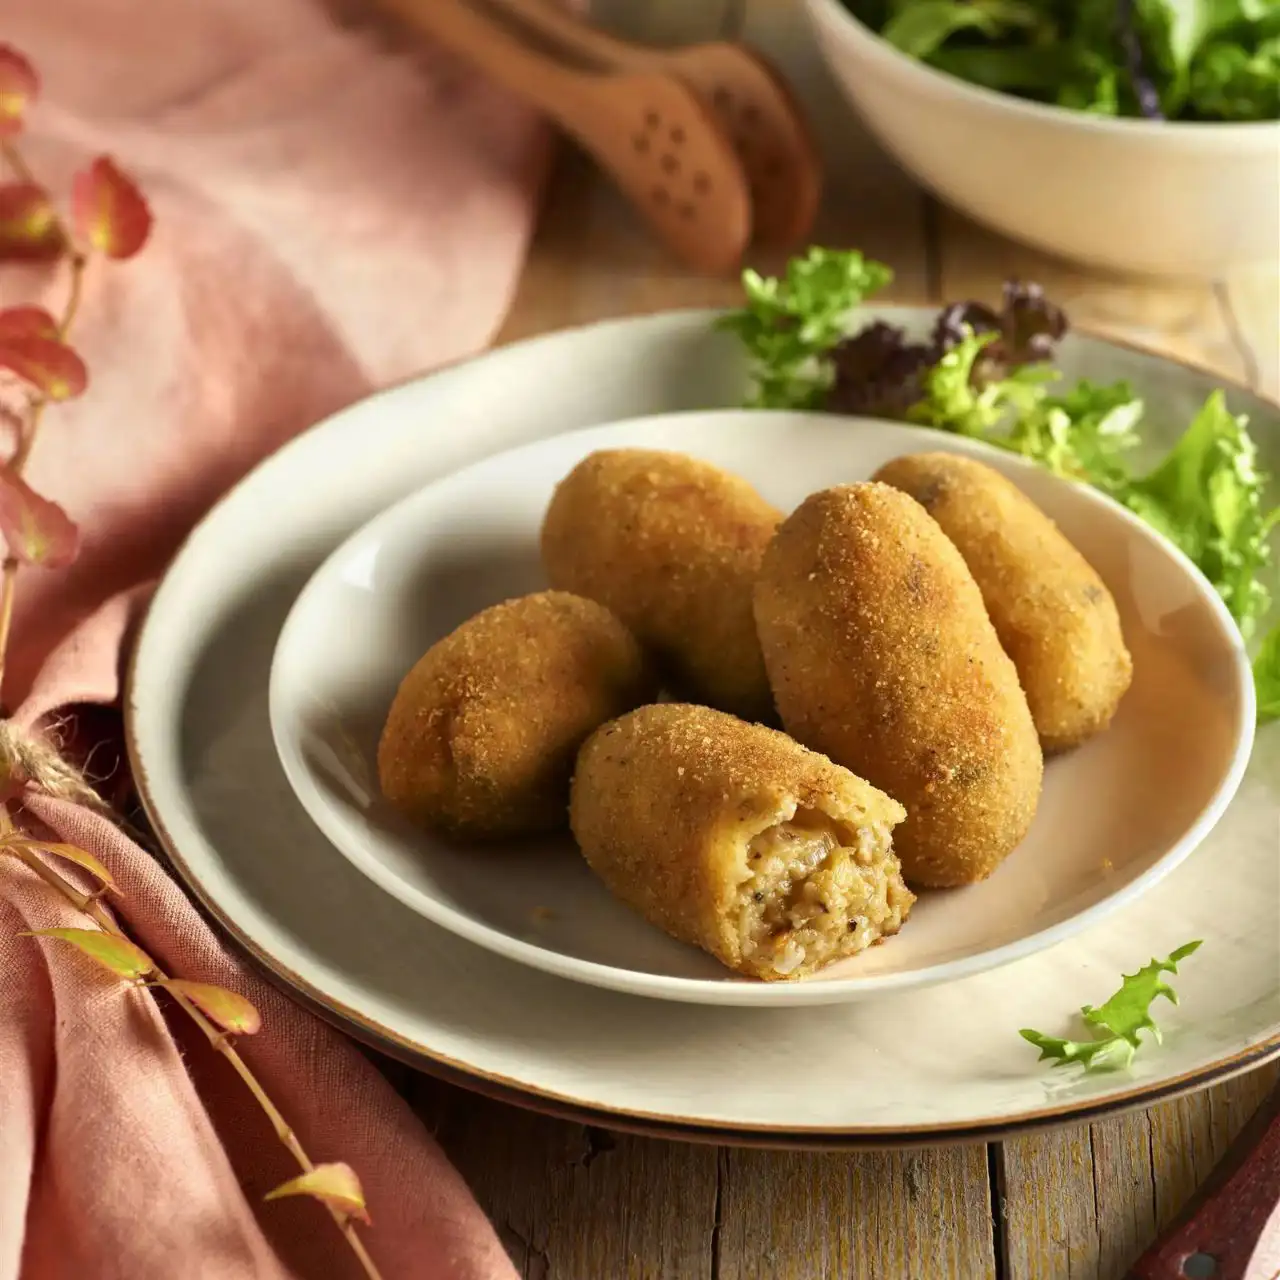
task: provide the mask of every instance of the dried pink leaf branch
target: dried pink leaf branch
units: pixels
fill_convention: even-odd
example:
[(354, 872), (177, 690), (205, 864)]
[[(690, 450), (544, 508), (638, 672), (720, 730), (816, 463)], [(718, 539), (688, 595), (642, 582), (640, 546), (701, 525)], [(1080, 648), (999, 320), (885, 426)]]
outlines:
[[(64, 509), (33, 491), (23, 477), (48, 404), (82, 394), (89, 374), (67, 338), (79, 309), (91, 253), (115, 260), (130, 258), (143, 248), (151, 229), (151, 215), (142, 193), (110, 157), (99, 157), (73, 180), (70, 223), (63, 220), (13, 140), (21, 133), (25, 110), (38, 94), (39, 80), (30, 63), (14, 50), (0, 44), (0, 155), (17, 181), (0, 185), (0, 257), (63, 259), (67, 265), (67, 296), (58, 317), (30, 305), (0, 310), (0, 366), (27, 385), (26, 412), (17, 414), (14, 453), (0, 468), (0, 532), (9, 546), (0, 571), (0, 688), (11, 634), (18, 570), (24, 565), (56, 567), (72, 562), (78, 548), (78, 531)], [(315, 1165), (268, 1094), (229, 1040), (234, 1035), (254, 1035), (262, 1026), (258, 1010), (243, 996), (215, 985), (169, 976), (123, 932), (100, 899), (105, 892), (119, 892), (111, 873), (94, 855), (73, 845), (30, 839), (16, 828), (8, 807), (24, 790), (41, 785), (34, 756), (23, 766), (18, 749), (1, 750), (0, 854), (20, 861), (97, 927), (36, 929), (29, 935), (73, 946), (130, 986), (163, 990), (190, 1018), (241, 1079), (302, 1171), (266, 1198), (309, 1195), (325, 1206), (370, 1280), (382, 1280), (356, 1229), (356, 1221), (369, 1222), (362, 1186), (352, 1168), (340, 1163)], [(86, 894), (50, 864), (44, 854), (76, 863), (98, 886)], [(76, 792), (90, 795), (78, 772)], [(71, 768), (57, 759), (58, 769), (59, 776)]]
[[(0, 853), (15, 855), (77, 909), (92, 918), (98, 929), (55, 929), (36, 931), (32, 934), (70, 943), (127, 982), (163, 988), (203, 1032), (214, 1051), (221, 1053), (248, 1088), (274, 1128), (277, 1137), (307, 1175), (322, 1167), (314, 1164), (277, 1107), (227, 1038), (229, 1033), (251, 1034), (258, 1029), (256, 1009), (243, 997), (210, 984), (190, 983), (167, 976), (143, 950), (129, 939), (95, 896), (84, 894), (41, 859), (30, 841), (17, 836), (8, 813), (0, 810)], [(367, 1220), (367, 1210), (357, 1177), (350, 1169), (346, 1187), (354, 1204), (358, 1200), (359, 1212), (335, 1201), (327, 1192), (314, 1195), (325, 1205), (371, 1280), (380, 1280), (380, 1274), (355, 1230), (352, 1216)], [(284, 1191), (280, 1194), (305, 1194), (303, 1190)], [(249, 1025), (226, 1025), (241, 1020)], [(297, 1179), (283, 1185), (294, 1187)]]

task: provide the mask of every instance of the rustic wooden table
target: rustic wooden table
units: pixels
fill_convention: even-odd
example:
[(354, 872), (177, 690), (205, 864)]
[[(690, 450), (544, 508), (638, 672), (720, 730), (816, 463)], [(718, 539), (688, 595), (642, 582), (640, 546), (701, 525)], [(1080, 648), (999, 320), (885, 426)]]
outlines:
[[(491, 1217), (526, 1280), (810, 1280), (861, 1277), (877, 1280), (1046, 1280), (1120, 1277), (1207, 1174), (1278, 1074), (1274, 1067), (1144, 1112), (999, 1143), (880, 1154), (783, 1153), (688, 1145), (604, 1133), (493, 1103), (423, 1077), (404, 1075), (398, 1082), (433, 1126)], [(1156, 285), (1095, 276), (1001, 240), (935, 203), (867, 142), (821, 69), (793, 0), (596, 0), (603, 21), (633, 35), (669, 43), (720, 34), (744, 38), (776, 56), (812, 109), (827, 154), (829, 191), (815, 241), (860, 248), (895, 267), (893, 297), (907, 302), (995, 296), (1009, 274), (1041, 281), (1079, 325), (1137, 339), (1280, 395), (1280, 279), (1265, 274), (1201, 285)], [(735, 282), (694, 277), (667, 257), (582, 158), (565, 153), (556, 168), (543, 220), (502, 341), (605, 317), (678, 307), (733, 304), (740, 295)]]

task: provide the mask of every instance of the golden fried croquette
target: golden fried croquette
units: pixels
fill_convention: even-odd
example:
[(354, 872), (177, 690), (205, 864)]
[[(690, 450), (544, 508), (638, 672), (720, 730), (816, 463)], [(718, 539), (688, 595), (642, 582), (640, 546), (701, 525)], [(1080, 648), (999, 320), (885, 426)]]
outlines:
[(903, 882), (890, 831), (905, 815), (900, 805), (859, 778), (775, 730), (701, 706), (668, 703), (643, 707), (598, 729), (581, 749), (572, 787), (571, 827), (587, 862), (614, 894), (674, 938), (703, 948), (733, 970), (764, 980), (797, 979), (897, 931), (915, 899)]
[(581, 461), (558, 486), (545, 517), (541, 540), (543, 562), (551, 585), (595, 599), (613, 610), (658, 657), (680, 692), (750, 719), (769, 718), (773, 707), (752, 616), (751, 592), (762, 555), (781, 515), (745, 481), (707, 463), (675, 453), (636, 449), (598, 450)]
[(960, 552), (977, 583), (1001, 644), (1014, 662), (1045, 752), (1073, 747), (1108, 726), (1131, 680), (1132, 666), (1114, 600), (1095, 570), (1040, 509), (1003, 475), (978, 461), (946, 452), (931, 452), (898, 458), (882, 467), (874, 478), (908, 493), (925, 507)]
[(563, 592), (549, 591), (514, 599), (482, 611), (432, 646), (404, 678), (391, 707), (378, 748), (378, 776), (385, 799), (414, 822), (472, 840), (538, 833), (566, 826), (570, 779), (577, 750), (588, 735), (602, 723), (652, 698), (657, 687), (639, 643), (613, 614), (598, 603)]
[(976, 586), (958, 551), (914, 499), (881, 483), (857, 483), (815, 493), (781, 526), (766, 555), (755, 593), (756, 619), (777, 706), (788, 733), (872, 782), (906, 806), (908, 816), (894, 839), (908, 884), (934, 887), (963, 885), (986, 878), (1026, 834), (1037, 807), (1043, 768), (1040, 744), (1012, 662), (1001, 648)]

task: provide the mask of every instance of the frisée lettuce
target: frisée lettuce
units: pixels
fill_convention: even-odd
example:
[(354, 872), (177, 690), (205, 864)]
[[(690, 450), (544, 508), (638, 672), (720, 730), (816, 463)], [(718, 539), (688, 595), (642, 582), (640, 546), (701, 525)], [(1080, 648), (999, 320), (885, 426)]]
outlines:
[(1261, 645), (1253, 664), (1253, 668), (1258, 707), (1258, 717), (1260, 721), (1280, 719), (1280, 625), (1271, 630)]
[(1040, 1061), (1051, 1060), (1059, 1067), (1079, 1062), (1087, 1071), (1124, 1069), (1130, 1065), (1142, 1042), (1141, 1032), (1146, 1030), (1158, 1045), (1161, 1041), (1161, 1033), (1151, 1014), (1151, 1007), (1157, 997), (1162, 996), (1174, 1005), (1178, 1003), (1177, 995), (1163, 978), (1164, 973), (1176, 974), (1178, 964), (1197, 950), (1202, 943), (1197, 939), (1177, 948), (1165, 960), (1153, 959), (1134, 974), (1123, 975), (1121, 987), (1101, 1006), (1083, 1006), (1081, 1016), (1092, 1032), (1091, 1039), (1076, 1041), (1050, 1036), (1032, 1029), (1022, 1029), (1019, 1034), (1040, 1050)]

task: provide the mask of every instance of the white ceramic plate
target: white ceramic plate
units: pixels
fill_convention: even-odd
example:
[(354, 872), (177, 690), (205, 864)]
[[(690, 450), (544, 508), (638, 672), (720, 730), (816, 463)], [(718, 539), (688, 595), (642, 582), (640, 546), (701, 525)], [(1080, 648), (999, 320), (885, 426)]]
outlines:
[[(302, 585), (344, 538), (388, 505), (477, 458), (558, 432), (650, 413), (735, 405), (742, 394), (743, 367), (729, 339), (711, 333), (708, 313), (690, 312), (609, 323), (527, 342), (374, 397), (324, 423), (271, 458), (219, 504), (187, 542), (158, 591), (134, 652), (128, 708), (132, 758), (150, 815), (180, 873), (214, 917), (273, 974), (341, 1025), (423, 1067), (517, 1102), (638, 1130), (763, 1143), (869, 1145), (977, 1137), (1144, 1104), (1234, 1073), (1280, 1052), (1280, 724), (1260, 730), (1247, 774), (1226, 814), (1197, 852), (1146, 895), (1075, 938), (1006, 967), (950, 983), (849, 1004), (795, 1009), (714, 1008), (643, 999), (565, 981), (506, 960), (434, 926), (377, 887), (322, 837), (292, 793), (279, 765), (267, 715), (268, 670), (280, 628)], [(1178, 976), (1179, 1007), (1159, 1006), (1166, 1039), (1121, 1075), (1051, 1072), (1015, 1034), (1022, 1025), (1067, 1034), (1073, 1008), (1108, 996), (1121, 973), (1196, 936), (1206, 941)], [(1130, 379), (1145, 395), (1164, 445), (1218, 381), (1156, 357), (1077, 335), (1063, 346), (1068, 374)], [(1268, 468), (1280, 471), (1280, 411), (1240, 389), (1228, 398), (1251, 414)], [(923, 331), (932, 317), (924, 309), (872, 308), (867, 313)]]
[[(631, 993), (718, 1004), (776, 1006), (824, 1003), (953, 979), (1020, 958), (1089, 926), (1154, 884), (1191, 852), (1221, 815), (1240, 782), (1252, 746), (1255, 712), (1251, 671), (1239, 632), (1213, 588), (1180, 553), (1116, 503), (996, 450), (920, 428), (833, 416), (726, 410), (663, 416), (568, 433), (496, 455), (435, 483), (395, 505), (342, 544), (304, 588), (281, 633), (272, 667), (269, 714), (285, 773), (306, 810), (329, 839), (382, 888), (430, 920), (498, 953), (557, 975)], [(613, 898), (587, 868), (569, 836), (483, 851), (415, 830), (380, 800), (376, 783), (376, 741), (399, 680), (429, 646), (485, 606), (548, 586), (539, 565), (539, 527), (555, 486), (586, 454), (607, 447), (677, 449), (742, 475), (784, 512), (827, 485), (870, 477), (884, 461), (941, 445), (983, 459), (1017, 482), (1092, 562), (1117, 599), (1136, 676), (1110, 732), (1050, 762), (1035, 824), (1023, 844), (988, 881), (964, 890), (923, 894), (899, 937), (799, 983), (760, 983), (739, 978), (700, 951), (670, 939)]]

